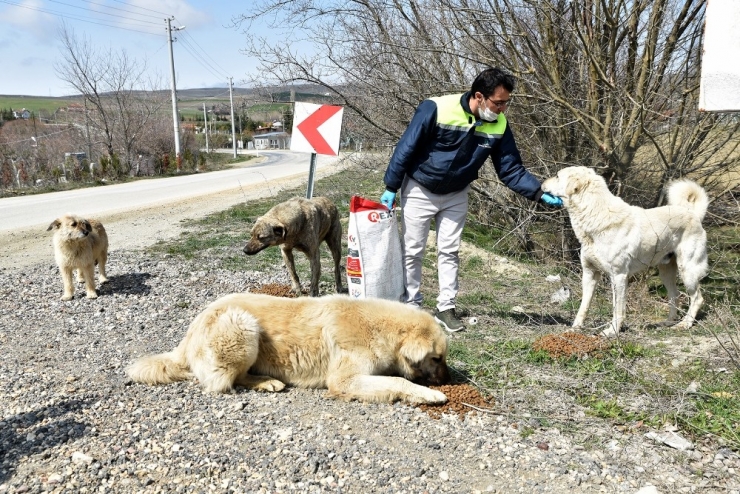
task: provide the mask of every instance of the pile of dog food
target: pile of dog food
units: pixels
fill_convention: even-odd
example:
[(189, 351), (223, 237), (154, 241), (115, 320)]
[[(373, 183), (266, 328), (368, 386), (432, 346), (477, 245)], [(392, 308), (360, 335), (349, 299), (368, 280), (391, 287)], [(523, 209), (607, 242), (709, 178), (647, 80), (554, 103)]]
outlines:
[(291, 286), (289, 285), (274, 283), (268, 283), (256, 288), (250, 290), (250, 293), (257, 293), (270, 295), (280, 297), (291, 298), (295, 298), (295, 294), (292, 290)]
[(589, 355), (594, 356), (606, 350), (610, 346), (608, 340), (599, 336), (587, 335), (575, 332), (566, 332), (558, 334), (551, 334), (540, 337), (533, 344), (533, 349), (536, 351), (542, 350), (548, 353), (551, 358), (566, 358), (576, 357), (580, 358)]
[(438, 419), (444, 414), (455, 414), (462, 419), (468, 413), (473, 414), (492, 410), (492, 402), (484, 398), (476, 388), (468, 384), (447, 384), (449, 385), (429, 386), (431, 388), (442, 392), (446, 395), (448, 399), (447, 403), (440, 405), (430, 405), (422, 404), (417, 406), (424, 411), (432, 418)]

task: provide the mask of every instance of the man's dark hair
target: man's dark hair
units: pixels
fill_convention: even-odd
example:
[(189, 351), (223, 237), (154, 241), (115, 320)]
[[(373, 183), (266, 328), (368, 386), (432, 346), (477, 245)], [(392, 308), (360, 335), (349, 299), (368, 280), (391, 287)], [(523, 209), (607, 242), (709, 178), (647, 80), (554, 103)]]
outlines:
[(475, 92), (480, 92), (486, 97), (492, 95), (498, 86), (502, 86), (509, 92), (513, 92), (515, 85), (515, 80), (514, 76), (498, 68), (490, 68), (481, 72), (475, 79), (471, 87), (471, 94), (475, 94)]

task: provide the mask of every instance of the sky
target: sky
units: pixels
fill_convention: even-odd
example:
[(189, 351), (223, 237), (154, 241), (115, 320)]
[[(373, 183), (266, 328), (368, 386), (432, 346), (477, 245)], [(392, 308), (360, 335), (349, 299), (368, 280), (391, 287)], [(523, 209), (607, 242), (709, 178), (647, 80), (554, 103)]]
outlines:
[(177, 89), (212, 87), (228, 87), (228, 78), (233, 77), (235, 87), (245, 85), (246, 76), (255, 72), (257, 61), (239, 52), (245, 45), (245, 35), (241, 29), (230, 27), (233, 16), (245, 12), (250, 2), (237, 2), (216, 0), (0, 0), (0, 95), (65, 96), (75, 93), (71, 87), (57, 76), (54, 66), (63, 56), (58, 31), (63, 22), (78, 38), (87, 37), (97, 50), (119, 52), (124, 49), (127, 56), (146, 63), (153, 75), (160, 77), (165, 89), (170, 88), (171, 71), (165, 19), (174, 17), (172, 27), (186, 27), (181, 31), (173, 32), (173, 50)]

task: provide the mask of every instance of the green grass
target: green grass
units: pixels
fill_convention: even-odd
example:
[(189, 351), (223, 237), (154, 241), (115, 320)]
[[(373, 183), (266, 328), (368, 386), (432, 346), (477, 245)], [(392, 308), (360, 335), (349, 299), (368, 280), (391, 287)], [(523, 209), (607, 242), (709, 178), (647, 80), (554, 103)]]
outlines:
[(7, 109), (20, 110), (24, 108), (37, 114), (42, 111), (47, 115), (51, 115), (58, 109), (62, 107), (67, 107), (71, 103), (76, 102), (80, 102), (80, 100), (72, 98), (41, 97), (33, 96), (24, 96), (0, 95), (0, 109)]

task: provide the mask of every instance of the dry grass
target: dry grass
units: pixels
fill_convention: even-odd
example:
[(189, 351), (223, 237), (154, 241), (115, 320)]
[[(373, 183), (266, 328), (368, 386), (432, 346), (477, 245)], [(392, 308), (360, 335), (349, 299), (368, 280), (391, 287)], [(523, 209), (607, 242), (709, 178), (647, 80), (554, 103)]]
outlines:
[[(587, 438), (593, 426), (603, 427), (605, 421), (629, 428), (636, 424), (659, 426), (666, 422), (682, 424), (685, 433), (709, 441), (721, 441), (740, 450), (740, 373), (738, 359), (738, 271), (740, 237), (734, 225), (709, 228), (711, 273), (704, 282), (706, 304), (695, 327), (683, 332), (657, 325), (667, 316), (665, 293), (655, 272), (647, 272), (631, 280), (627, 300), (627, 329), (608, 347), (554, 354), (537, 345), (556, 337), (563, 341), (598, 341), (589, 337), (604, 328), (611, 319), (611, 293), (607, 282), (599, 285), (587, 319), (588, 329), (566, 336), (580, 301), (580, 266), (557, 260), (542, 261), (524, 256), (506, 258), (503, 253), (512, 247), (502, 236), (508, 233), (469, 221), (461, 253), (460, 291), (457, 304), (463, 316), (476, 316), (479, 322), (451, 336), (449, 361), (457, 383), (469, 383), (488, 401), (493, 412), (521, 418), (522, 427), (536, 428), (554, 425)], [(361, 162), (316, 184), (313, 194), (329, 196), (337, 205), (347, 224), (349, 198), (354, 194), (376, 199), (382, 191), (382, 159), (373, 167)], [(186, 246), (189, 238), (201, 239), (216, 231), (248, 231), (251, 222), (275, 203), (304, 191), (284, 191), (269, 201), (245, 205), (193, 226), (193, 233), (177, 241)], [(222, 259), (223, 265), (231, 269), (283, 269), (280, 256), (247, 257), (240, 253), (245, 238), (234, 237), (202, 252), (202, 241), (192, 244), (198, 255)], [(538, 245), (550, 246), (549, 254), (558, 253), (553, 230), (564, 213), (537, 212), (532, 230)], [(424, 265), (423, 290), (427, 308), (433, 308), (437, 292), (435, 243), (431, 237)], [(330, 257), (325, 251), (322, 256), (322, 286), (332, 287)], [(295, 257), (299, 276), (308, 280), (309, 264), (301, 255)], [(552, 294), (567, 287), (572, 295), (564, 302), (551, 302)], [(556, 274), (560, 281), (547, 281)], [(172, 253), (188, 254), (176, 249)]]

